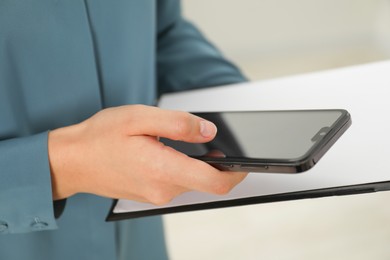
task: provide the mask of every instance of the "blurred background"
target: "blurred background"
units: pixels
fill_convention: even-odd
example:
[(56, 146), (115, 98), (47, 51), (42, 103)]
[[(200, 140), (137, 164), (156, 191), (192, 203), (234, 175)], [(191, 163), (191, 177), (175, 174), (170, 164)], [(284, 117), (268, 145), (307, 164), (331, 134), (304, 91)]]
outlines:
[[(209, 0), (183, 0), (183, 10), (186, 17), (197, 25), (206, 36), (223, 51), (228, 58), (234, 61), (251, 80), (261, 80), (378, 61), (390, 58), (390, 0), (243, 0), (239, 1)], [(164, 216), (168, 246), (172, 260), (219, 259), (227, 260), (268, 259), (274, 260), (337, 259), (371, 259), (380, 260), (390, 259), (390, 191), (368, 194), (274, 203), (174, 214)]]

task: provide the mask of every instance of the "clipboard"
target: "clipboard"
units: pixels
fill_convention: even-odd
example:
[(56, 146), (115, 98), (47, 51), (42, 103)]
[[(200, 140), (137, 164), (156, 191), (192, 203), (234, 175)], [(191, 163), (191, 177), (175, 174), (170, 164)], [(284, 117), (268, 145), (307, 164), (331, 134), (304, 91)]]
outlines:
[(115, 200), (107, 217), (107, 221), (189, 211), (293, 200), (366, 193), (390, 190), (390, 171), (388, 167), (390, 140), (390, 120), (387, 119), (390, 112), (390, 104), (388, 100), (390, 92), (390, 61), (381, 62), (278, 79), (232, 85), (165, 95), (160, 99), (159, 106), (163, 108), (198, 112), (236, 110), (274, 110), (346, 108), (353, 116), (354, 123), (347, 132), (328, 152), (315, 167), (304, 173), (296, 175), (252, 173), (229, 194), (223, 196), (211, 195), (198, 192), (191, 192), (181, 195), (165, 206), (158, 206), (126, 200)]

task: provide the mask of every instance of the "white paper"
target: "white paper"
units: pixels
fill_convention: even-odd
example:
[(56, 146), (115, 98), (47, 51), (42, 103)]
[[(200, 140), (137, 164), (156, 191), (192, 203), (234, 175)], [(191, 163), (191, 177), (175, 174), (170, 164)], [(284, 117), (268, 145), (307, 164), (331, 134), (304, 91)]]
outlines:
[(207, 111), (248, 110), (326, 109), (340, 108), (347, 109), (352, 117), (352, 125), (347, 131), (324, 156), (314, 168), (304, 173), (298, 174), (274, 174), (252, 173), (228, 195), (218, 196), (195, 192), (189, 192), (178, 197), (166, 206), (158, 207), (150, 204), (124, 200), (120, 200), (114, 209), (114, 213), (120, 213), (203, 203), (241, 198), (310, 190), (386, 181), (390, 181), (390, 172), (387, 161), (390, 160), (390, 61), (382, 62), (279, 79), (266, 81), (262, 81), (166, 95), (160, 100), (160, 107), (196, 112)]

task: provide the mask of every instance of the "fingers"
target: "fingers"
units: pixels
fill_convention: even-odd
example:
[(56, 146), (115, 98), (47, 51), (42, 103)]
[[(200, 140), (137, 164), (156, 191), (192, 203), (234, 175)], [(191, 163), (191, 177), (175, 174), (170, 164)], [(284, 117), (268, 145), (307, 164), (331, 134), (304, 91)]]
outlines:
[(165, 110), (154, 107), (152, 107), (137, 105), (139, 106), (131, 106), (132, 111), (128, 111), (127, 119), (128, 131), (130, 135), (147, 135), (163, 137), (175, 140), (190, 142), (207, 142), (211, 140), (215, 137), (217, 130), (216, 126), (212, 122), (208, 121), (186, 112)]
[[(164, 205), (170, 202), (171, 200), (185, 192), (192, 191), (198, 191), (222, 195), (227, 193), (243, 180), (246, 175), (245, 173), (221, 172), (204, 162), (189, 157), (157, 141), (154, 137), (148, 136), (134, 136), (131, 141), (135, 150), (139, 151), (138, 155), (132, 162), (127, 164), (133, 166), (130, 176), (129, 180), (120, 176), (122, 180), (120, 185), (111, 185), (120, 188), (121, 193), (114, 196), (121, 198), (134, 199), (138, 201), (147, 202), (157, 205)], [(124, 144), (130, 147), (129, 143)], [(133, 178), (135, 172), (137, 176)]]
[[(169, 174), (169, 181), (176, 184), (178, 186), (184, 187), (188, 190), (195, 190), (197, 191), (220, 195), (224, 195), (229, 192), (247, 176), (247, 173), (235, 172), (222, 172), (206, 163), (202, 161), (184, 155), (171, 148), (167, 147), (165, 149), (165, 155), (161, 158), (165, 161), (164, 165), (166, 174)], [(170, 158), (175, 158), (175, 161), (170, 161)]]

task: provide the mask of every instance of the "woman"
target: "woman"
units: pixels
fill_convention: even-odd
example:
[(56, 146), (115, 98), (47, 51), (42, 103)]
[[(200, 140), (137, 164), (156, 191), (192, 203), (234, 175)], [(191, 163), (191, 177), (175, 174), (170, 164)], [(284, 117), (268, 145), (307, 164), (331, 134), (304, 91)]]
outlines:
[(179, 194), (191, 190), (199, 190), (219, 194), (226, 193), (244, 178), (245, 174), (222, 173), (211, 167), (161, 145), (154, 136), (161, 136), (193, 142), (207, 142), (215, 136), (216, 129), (213, 124), (184, 112), (166, 111), (152, 107), (161, 93), (239, 82), (244, 80), (239, 71), (222, 57), (220, 53), (202, 37), (198, 31), (181, 17), (179, 1), (173, 0), (89, 0), (11, 0), (2, 0), (0, 6), (0, 232), (7, 235), (0, 236), (0, 259), (163, 259), (167, 258), (160, 217), (155, 217), (111, 223), (103, 222), (113, 198), (125, 198), (157, 204), (164, 204)]

